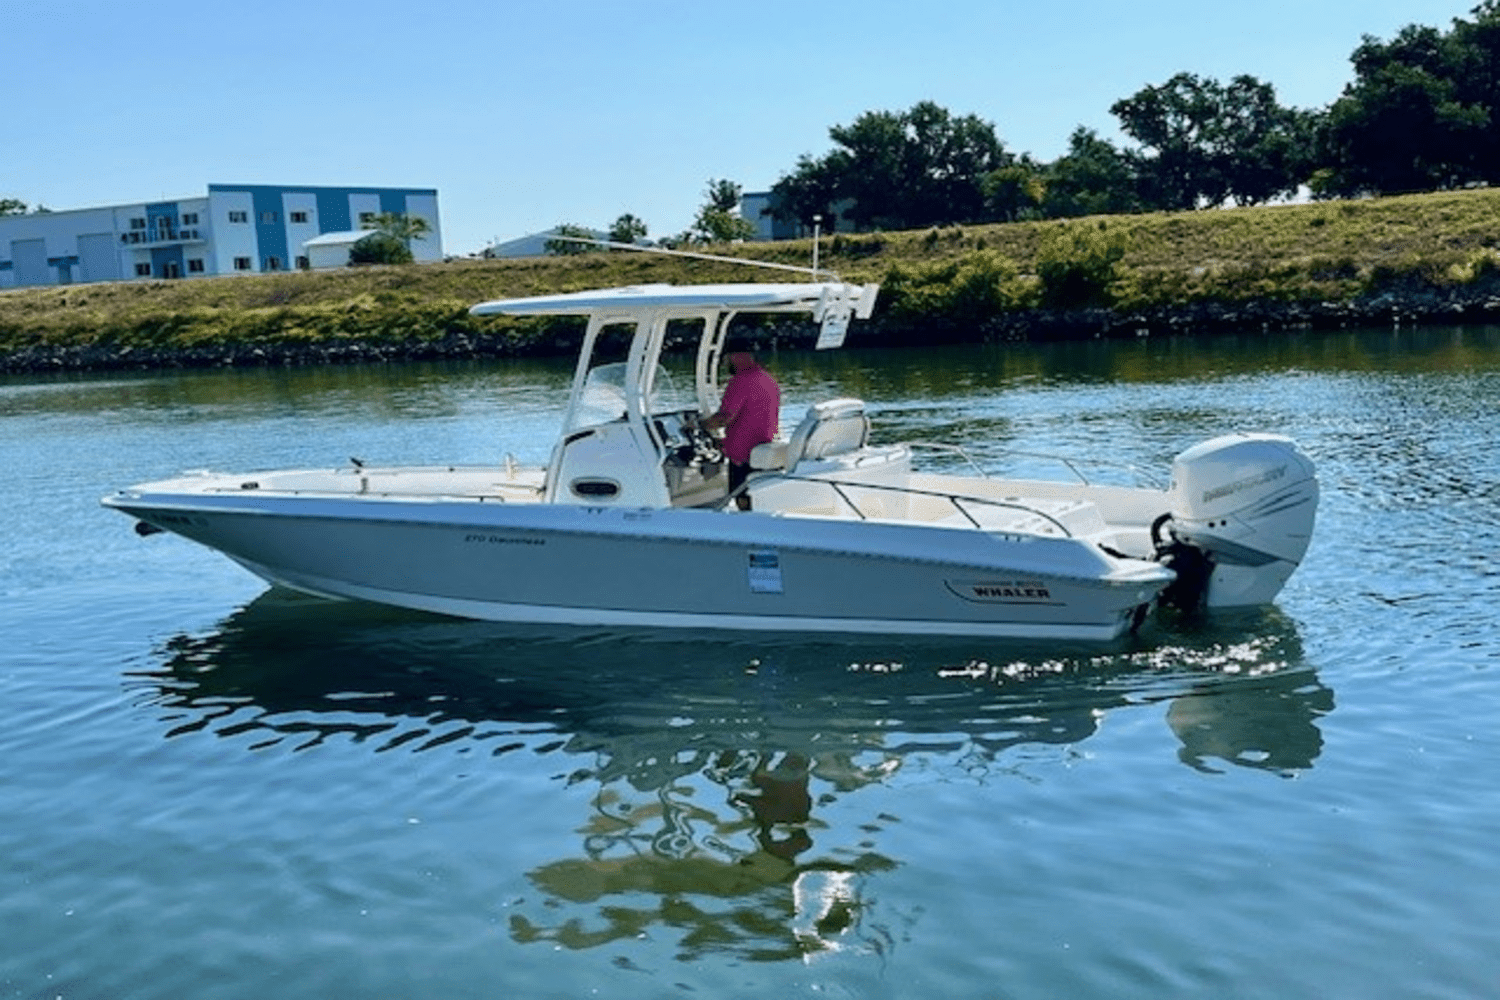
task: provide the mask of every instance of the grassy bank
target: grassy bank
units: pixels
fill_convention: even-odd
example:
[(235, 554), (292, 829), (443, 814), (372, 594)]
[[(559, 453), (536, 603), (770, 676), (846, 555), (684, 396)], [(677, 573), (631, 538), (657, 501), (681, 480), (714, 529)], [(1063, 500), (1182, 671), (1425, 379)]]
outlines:
[[(884, 289), (877, 319), (861, 336), (892, 343), (934, 328), (956, 338), (1070, 336), (1118, 328), (1336, 323), (1385, 310), (1489, 319), (1500, 307), (1500, 190), (1478, 190), (1349, 202), (980, 226), (824, 238), (821, 262), (848, 280), (882, 282)], [(468, 317), (467, 307), (480, 299), (657, 281), (776, 280), (775, 273), (711, 262), (629, 253), (506, 261), (471, 261), (224, 278), (23, 289), (0, 293), (0, 361), (10, 368), (97, 367), (355, 359), (398, 355), (534, 353), (569, 349), (569, 337), (554, 326)], [(723, 253), (804, 266), (812, 255), (809, 241), (741, 245)]]

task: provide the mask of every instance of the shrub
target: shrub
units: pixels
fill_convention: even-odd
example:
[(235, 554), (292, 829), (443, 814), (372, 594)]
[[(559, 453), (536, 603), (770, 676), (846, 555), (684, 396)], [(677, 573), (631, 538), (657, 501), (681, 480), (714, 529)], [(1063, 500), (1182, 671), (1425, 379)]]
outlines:
[(1113, 300), (1112, 286), (1118, 278), (1118, 267), (1125, 254), (1127, 241), (1124, 233), (1101, 224), (1097, 225), (1061, 225), (1044, 237), (1036, 255), (1036, 270), (1041, 283), (1041, 304), (1055, 308), (1072, 308), (1109, 305)]
[(387, 233), (376, 231), (355, 242), (351, 248), (349, 261), (351, 265), (366, 264), (400, 264), (413, 262), (412, 252), (403, 241)]
[(884, 298), (890, 315), (897, 320), (920, 325), (936, 321), (955, 325), (974, 326), (1005, 312), (1030, 304), (1031, 288), (1021, 276), (1014, 262), (997, 254), (984, 252), (956, 260), (919, 267), (896, 265), (889, 269), (882, 282)]

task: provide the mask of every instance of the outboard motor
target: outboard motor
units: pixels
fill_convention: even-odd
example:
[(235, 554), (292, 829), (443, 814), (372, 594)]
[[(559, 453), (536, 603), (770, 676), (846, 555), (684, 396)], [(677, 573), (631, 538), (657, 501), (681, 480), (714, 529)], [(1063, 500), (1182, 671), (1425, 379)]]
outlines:
[(1319, 492), (1313, 464), (1288, 437), (1264, 434), (1231, 434), (1208, 440), (1185, 451), (1174, 459), (1168, 511), (1152, 528), (1159, 561), (1177, 571), (1179, 580), (1162, 598), (1180, 606), (1234, 607), (1270, 604), (1300, 562), (1310, 542)]

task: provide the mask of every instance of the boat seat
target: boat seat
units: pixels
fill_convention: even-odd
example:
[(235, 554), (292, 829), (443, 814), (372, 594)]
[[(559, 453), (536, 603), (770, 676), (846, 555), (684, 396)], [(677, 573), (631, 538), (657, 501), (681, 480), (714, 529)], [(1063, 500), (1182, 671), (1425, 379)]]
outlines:
[(862, 400), (850, 398), (842, 398), (817, 403), (811, 406), (789, 440), (778, 440), (758, 445), (751, 451), (750, 464), (756, 470), (791, 469), (804, 459), (821, 459), (858, 450), (867, 444), (870, 424)]
[(751, 451), (749, 464), (753, 470), (779, 470), (785, 468), (789, 444), (787, 440), (779, 439), (757, 445)]

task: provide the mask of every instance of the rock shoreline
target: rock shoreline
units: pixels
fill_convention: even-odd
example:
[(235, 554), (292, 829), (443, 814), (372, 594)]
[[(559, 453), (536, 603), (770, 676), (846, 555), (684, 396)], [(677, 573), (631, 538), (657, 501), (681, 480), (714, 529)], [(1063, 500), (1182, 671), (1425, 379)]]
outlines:
[[(1428, 289), (1383, 292), (1345, 301), (1290, 302), (1263, 300), (1234, 303), (1194, 302), (1130, 311), (1102, 308), (1067, 310), (1027, 310), (963, 324), (942, 316), (918, 326), (881, 319), (852, 328), (848, 345), (865, 347), (971, 342), (1040, 342), (1090, 339), (1335, 329), (1355, 326), (1500, 324), (1500, 288)], [(525, 357), (570, 356), (577, 350), (577, 336), (515, 337), (511, 332), (448, 331), (436, 337), (399, 339), (351, 338), (223, 343), (188, 346), (133, 346), (110, 343), (28, 346), (0, 354), (0, 373), (21, 374), (103, 371), (302, 366)], [(810, 324), (781, 322), (764, 327), (757, 336), (764, 344), (790, 348), (810, 347), (817, 334)]]

